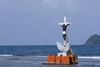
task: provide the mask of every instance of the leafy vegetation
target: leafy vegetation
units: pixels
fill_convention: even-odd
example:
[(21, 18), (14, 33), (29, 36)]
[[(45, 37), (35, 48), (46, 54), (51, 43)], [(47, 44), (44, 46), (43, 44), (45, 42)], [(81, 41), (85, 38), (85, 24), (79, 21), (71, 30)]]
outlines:
[(88, 40), (87, 40), (85, 44), (88, 45), (100, 45), (100, 35), (95, 35), (97, 34), (90, 36)]

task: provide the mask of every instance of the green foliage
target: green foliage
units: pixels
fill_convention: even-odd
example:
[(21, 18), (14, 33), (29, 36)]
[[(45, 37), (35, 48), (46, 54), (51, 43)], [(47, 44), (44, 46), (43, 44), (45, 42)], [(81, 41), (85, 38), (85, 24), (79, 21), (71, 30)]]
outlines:
[(100, 35), (95, 35), (97, 34), (90, 36), (90, 37), (86, 42), (86, 43), (91, 42), (93, 42), (95, 44), (100, 44)]

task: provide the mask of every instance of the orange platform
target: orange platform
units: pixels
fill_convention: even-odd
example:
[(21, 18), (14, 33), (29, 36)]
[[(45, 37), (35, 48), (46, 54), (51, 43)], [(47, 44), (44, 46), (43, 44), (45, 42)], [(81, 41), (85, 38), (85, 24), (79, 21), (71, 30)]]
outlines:
[(49, 53), (47, 59), (46, 63), (42, 63), (44, 64), (53, 65), (63, 65), (76, 64), (78, 63), (77, 58), (78, 57), (74, 54), (75, 55), (62, 56), (63, 55), (58, 56), (54, 55), (55, 56), (50, 56), (50, 55)]

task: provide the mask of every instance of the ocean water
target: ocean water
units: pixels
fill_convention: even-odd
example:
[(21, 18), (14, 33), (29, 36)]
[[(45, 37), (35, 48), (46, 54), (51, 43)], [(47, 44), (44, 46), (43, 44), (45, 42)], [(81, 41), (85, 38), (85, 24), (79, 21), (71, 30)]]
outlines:
[[(28, 46), (0, 46), (0, 67), (49, 67), (47, 66), (52, 67), (63, 67), (65, 66), (58, 65), (54, 66), (56, 65), (44, 65), (41, 63), (45, 63), (47, 59), (47, 55), (50, 54), (50, 55), (54, 55), (60, 52), (57, 47), (56, 45), (32, 45), (34, 46), (30, 45)], [(67, 66), (70, 67), (100, 67), (100, 45), (71, 45), (71, 47), (73, 51), (78, 57), (78, 64), (70, 65)]]
[[(47, 56), (48, 54), (53, 55), (54, 55), (60, 52), (57, 47), (56, 45), (31, 45), (27, 46), (0, 46), (0, 56)], [(99, 58), (100, 56), (100, 45), (71, 45), (71, 47), (74, 53), (80, 58), (87, 58), (91, 57), (92, 58), (96, 57)]]

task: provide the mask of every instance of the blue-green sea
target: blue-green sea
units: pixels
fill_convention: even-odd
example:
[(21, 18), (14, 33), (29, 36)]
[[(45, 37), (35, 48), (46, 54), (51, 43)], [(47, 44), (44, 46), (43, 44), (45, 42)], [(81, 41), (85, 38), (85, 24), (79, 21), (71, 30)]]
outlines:
[(53, 56), (54, 55), (58, 53), (60, 53), (60, 52), (57, 47), (56, 45), (26, 45), (28, 46), (22, 45), (24, 46), (0, 46), (0, 67), (100, 67), (100, 45), (72, 45), (70, 46), (72, 49), (75, 55), (76, 54), (78, 56), (77, 61), (78, 59), (78, 64), (69, 65), (65, 66), (57, 65), (44, 65), (41, 63), (45, 63), (47, 59), (47, 55), (49, 54)]
[[(0, 56), (47, 56), (48, 54), (53, 55), (58, 54), (56, 53), (60, 53), (60, 52), (57, 47), (56, 45), (26, 45), (28, 46), (22, 45), (24, 46), (0, 46)], [(100, 45), (71, 45), (70, 48), (71, 46), (72, 50), (74, 53), (75, 54), (78, 56), (100, 56)]]

